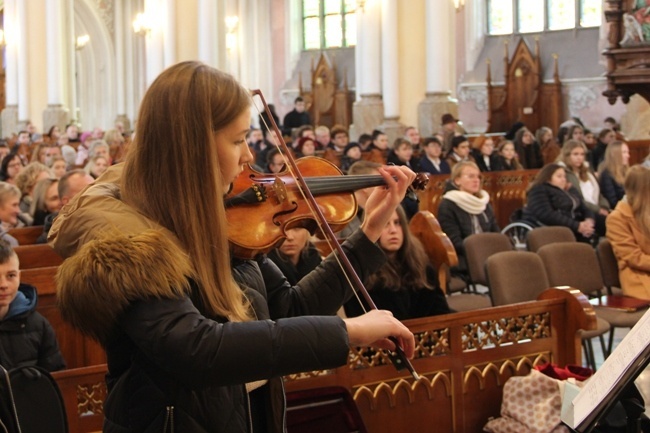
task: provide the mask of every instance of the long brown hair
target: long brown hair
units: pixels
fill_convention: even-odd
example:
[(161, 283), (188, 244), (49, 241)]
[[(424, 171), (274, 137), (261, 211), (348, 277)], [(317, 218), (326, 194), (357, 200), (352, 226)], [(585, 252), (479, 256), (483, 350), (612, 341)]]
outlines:
[(398, 206), (396, 210), (399, 218), (399, 223), (403, 233), (403, 241), (402, 245), (393, 258), (389, 258), (386, 264), (378, 272), (371, 275), (368, 279), (367, 285), (370, 291), (376, 285), (383, 284), (386, 288), (397, 291), (401, 290), (418, 289), (435, 289), (429, 283), (427, 279), (427, 271), (428, 257), (420, 241), (410, 232), (406, 215), (402, 207)]
[(232, 278), (223, 197), (225, 193), (216, 148), (215, 133), (228, 125), (250, 107), (251, 101), (249, 94), (233, 77), (199, 62), (182, 62), (167, 69), (153, 82), (142, 100), (137, 125), (137, 133), (127, 157), (122, 180), (123, 199), (129, 204), (176, 235), (188, 254), (193, 265), (204, 303), (210, 313), (236, 320), (249, 319), (249, 312), (242, 292)]
[(650, 238), (650, 200), (647, 199), (650, 195), (650, 169), (644, 167), (640, 165), (636, 165), (630, 168), (625, 179), (624, 186), (628, 203), (632, 210), (634, 216), (641, 231), (646, 237)]
[[(586, 163), (587, 149), (584, 143), (577, 140), (567, 139), (562, 147), (560, 156), (559, 160), (565, 164), (567, 170), (575, 174), (575, 168), (571, 165), (570, 156), (572, 151), (577, 148), (582, 148), (585, 154), (585, 160), (582, 165), (578, 169), (578, 178), (585, 183), (588, 179), (589, 168)], [(574, 185), (578, 188), (579, 188), (579, 185)]]
[(623, 164), (622, 155), (622, 146), (627, 144), (621, 141), (613, 141), (607, 145), (603, 161), (598, 168), (599, 173), (606, 169), (612, 176), (616, 182), (622, 185), (625, 181), (625, 177), (629, 167)]

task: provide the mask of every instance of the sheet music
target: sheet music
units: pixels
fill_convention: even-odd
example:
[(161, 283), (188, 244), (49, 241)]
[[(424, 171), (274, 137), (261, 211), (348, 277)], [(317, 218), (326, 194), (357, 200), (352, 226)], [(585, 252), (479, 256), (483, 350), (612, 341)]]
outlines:
[(611, 354), (597, 371), (585, 384), (573, 401), (574, 418), (572, 427), (578, 426), (598, 405), (601, 401), (605, 399), (615, 385), (634, 362), (637, 357), (643, 352), (650, 343), (650, 310), (648, 310)]

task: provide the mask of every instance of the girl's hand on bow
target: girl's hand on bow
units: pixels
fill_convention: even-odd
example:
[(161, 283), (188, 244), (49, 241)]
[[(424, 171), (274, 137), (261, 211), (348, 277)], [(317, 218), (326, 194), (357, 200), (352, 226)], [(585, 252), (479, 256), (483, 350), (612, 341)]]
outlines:
[(398, 341), (405, 354), (409, 358), (413, 358), (415, 347), (414, 337), (411, 331), (399, 321), (395, 319), (390, 311), (382, 310), (373, 310), (361, 316), (353, 318), (344, 319), (348, 332), (349, 343), (353, 346), (374, 347), (394, 351), (395, 347), (394, 343), (387, 339), (394, 336)]
[(415, 179), (416, 174), (406, 166), (385, 166), (378, 169), (379, 173), (385, 180), (386, 186), (378, 187), (372, 192), (365, 206), (365, 217), (363, 222), (361, 228), (369, 239), (373, 242), (377, 242), (385, 226), (396, 208), (404, 198), (409, 187)]

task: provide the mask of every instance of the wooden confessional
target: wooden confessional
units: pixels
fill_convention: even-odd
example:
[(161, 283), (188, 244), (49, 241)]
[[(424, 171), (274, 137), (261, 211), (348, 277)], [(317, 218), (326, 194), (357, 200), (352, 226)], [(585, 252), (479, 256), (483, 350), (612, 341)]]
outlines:
[(548, 126), (556, 132), (563, 119), (563, 106), (560, 81), (558, 71), (558, 58), (554, 54), (554, 74), (552, 83), (544, 83), (539, 52), (539, 42), (535, 41), (535, 50), (533, 54), (522, 37), (521, 38), (510, 61), (508, 57), (508, 46), (506, 42), (505, 47), (504, 68), (505, 74), (505, 84), (501, 86), (496, 86), (492, 84), (491, 70), (489, 61), (487, 70), (488, 116), (488, 127), (487, 132), (501, 132), (509, 130), (512, 125), (517, 122), (523, 122), (529, 130), (534, 131), (542, 126)]
[(336, 76), (336, 66), (334, 62), (330, 63), (326, 55), (322, 53), (315, 67), (312, 59), (311, 76), (311, 86), (309, 90), (303, 89), (301, 77), (299, 81), (299, 88), (300, 94), (305, 100), (313, 125), (317, 126), (322, 125), (330, 127), (338, 125), (348, 129), (352, 119), (352, 104), (354, 100), (354, 93), (348, 89), (346, 74), (343, 73), (342, 86)]

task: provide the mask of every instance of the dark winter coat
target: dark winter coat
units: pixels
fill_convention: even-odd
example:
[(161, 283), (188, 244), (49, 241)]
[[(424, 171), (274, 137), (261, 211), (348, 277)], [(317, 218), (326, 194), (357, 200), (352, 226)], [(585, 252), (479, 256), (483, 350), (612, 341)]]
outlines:
[[(378, 308), (391, 311), (396, 318), (400, 320), (404, 320), (450, 313), (451, 311), (447, 303), (446, 297), (440, 288), (436, 272), (429, 264), (426, 269), (428, 282), (434, 289), (422, 288), (407, 288), (398, 290), (379, 284), (368, 288), (370, 295)], [(356, 299), (352, 299), (345, 304), (345, 312), (348, 317), (355, 317), (365, 313)], [(364, 308), (368, 308), (364, 302)]]
[[(119, 201), (118, 185), (100, 180), (74, 200), (57, 219), (50, 234), (50, 241), (60, 254), (67, 256), (79, 249), (61, 265), (58, 277), (59, 302), (64, 319), (101, 341), (107, 352), (109, 393), (105, 406), (104, 433), (163, 431), (164, 424), (173, 421), (176, 432), (249, 432), (254, 424), (257, 431), (281, 432), (284, 427), (284, 400), (281, 376), (292, 373), (337, 367), (345, 364), (349, 349), (345, 323), (334, 313), (352, 295), (335, 261), (331, 258), (293, 288), (266, 255), (255, 260), (233, 262), (233, 274), (251, 303), (256, 320), (243, 323), (230, 322), (226, 318), (211, 316), (204, 308), (189, 260), (174, 236)], [(343, 245), (362, 280), (384, 262), (384, 254), (359, 231)], [(266, 379), (266, 384), (248, 394), (244, 384)], [(91, 228), (114, 227), (109, 236)], [(307, 314), (320, 314), (324, 316), (302, 316)]]
[(599, 181), (601, 193), (607, 200), (611, 209), (614, 209), (620, 200), (624, 197), (625, 193), (624, 186), (617, 182), (608, 170), (603, 170), (600, 174)]
[(65, 368), (65, 364), (58, 345), (53, 329), (47, 320), (36, 311), (37, 297), (36, 289), (32, 286), (20, 283), (17, 296), (11, 304), (8, 313), (0, 322), (0, 365), (9, 370), (17, 367), (30, 366), (37, 366), (49, 371), (57, 371)]
[(565, 226), (571, 229), (577, 234), (580, 222), (588, 218), (593, 218), (593, 213), (588, 209), (580, 198), (579, 192), (572, 186), (568, 192), (548, 183), (543, 183), (534, 186), (527, 192), (527, 203), (524, 209), (523, 214), (524, 219), (529, 221), (551, 226)]

